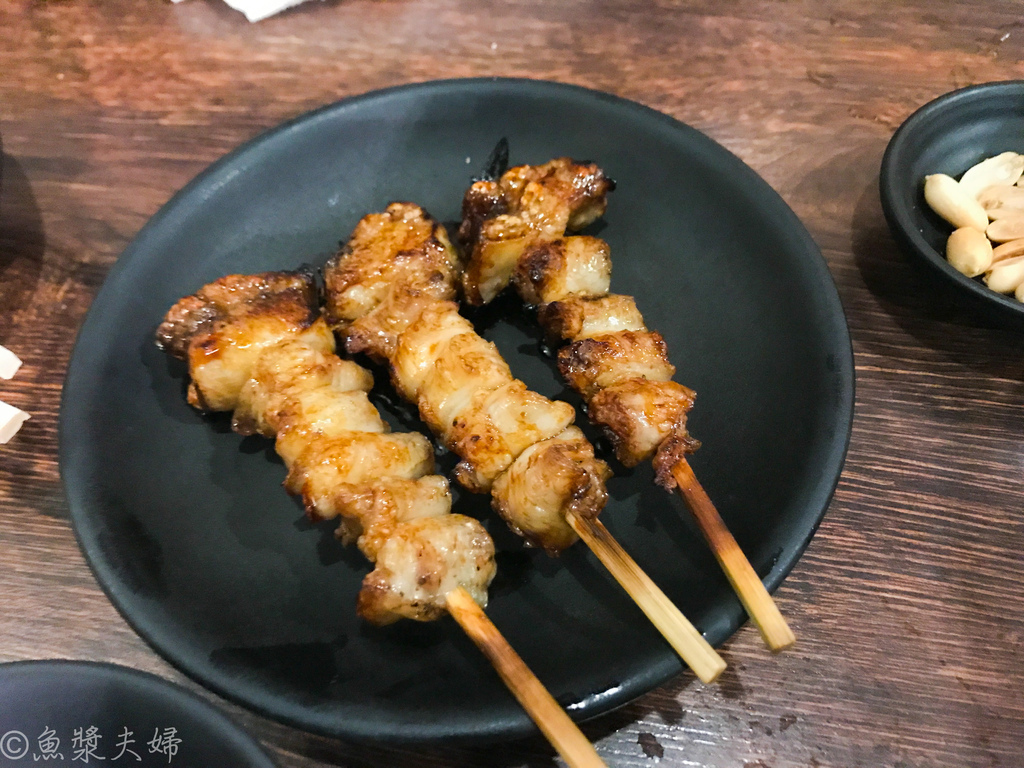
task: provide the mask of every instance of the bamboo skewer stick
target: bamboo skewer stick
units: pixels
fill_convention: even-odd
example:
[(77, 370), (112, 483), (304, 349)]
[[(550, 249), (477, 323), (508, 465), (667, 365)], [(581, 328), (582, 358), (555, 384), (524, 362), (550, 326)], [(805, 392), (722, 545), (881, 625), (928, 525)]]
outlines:
[(446, 595), (447, 606), (451, 615), (492, 664), (506, 685), (548, 740), (571, 768), (602, 768), (606, 765), (590, 742), (509, 644), (466, 590), (460, 587)]
[(632, 598), (681, 657), (704, 683), (713, 683), (726, 667), (726, 663), (682, 613), (626, 552), (599, 520), (582, 518), (570, 513), (566, 519), (573, 529)]
[(768, 592), (697, 479), (685, 458), (680, 458), (672, 469), (672, 474), (683, 497), (689, 506), (710, 547), (750, 617), (760, 631), (765, 642), (773, 652), (778, 652), (792, 645), (796, 638)]

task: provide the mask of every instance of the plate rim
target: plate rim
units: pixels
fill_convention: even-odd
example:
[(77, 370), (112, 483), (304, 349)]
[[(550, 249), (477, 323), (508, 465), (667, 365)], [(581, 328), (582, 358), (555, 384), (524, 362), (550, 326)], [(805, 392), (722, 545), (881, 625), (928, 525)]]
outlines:
[[(855, 401), (855, 373), (853, 348), (848, 323), (835, 281), (821, 251), (798, 216), (766, 181), (733, 152), (699, 130), (671, 116), (633, 100), (581, 86), (549, 80), (526, 78), (475, 77), (432, 80), (403, 84), (350, 96), (305, 112), (258, 133), (208, 165), (168, 199), (138, 231), (109, 270), (86, 313), (75, 340), (62, 391), (58, 431), (60, 472), (76, 541), (97, 582), (124, 620), (159, 656), (205, 688), (254, 712), (295, 728), (333, 738), (346, 738), (369, 742), (418, 743), (445, 741), (484, 743), (536, 735), (537, 729), (524, 713), (520, 721), (466, 731), (437, 733), (435, 727), (421, 731), (407, 728), (401, 733), (359, 729), (326, 731), (280, 711), (270, 711), (230, 687), (219, 683), (165, 650), (151, 632), (139, 625), (118, 598), (117, 584), (100, 577), (104, 569), (85, 545), (81, 516), (74, 510), (81, 490), (73, 488), (70, 477), (75, 461), (69, 435), (68, 402), (79, 383), (83, 338), (91, 328), (104, 298), (117, 290), (117, 284), (149, 233), (181, 214), (182, 204), (225, 166), (244, 156), (286, 136), (289, 132), (341, 114), (362, 104), (414, 91), (431, 92), (459, 88), (492, 96), (496, 87), (515, 97), (523, 89), (554, 93), (569, 93), (654, 117), (666, 130), (686, 132), (702, 144), (730, 157), (735, 166), (757, 182), (771, 202), (770, 214), (787, 219), (786, 229), (795, 235), (813, 258), (800, 261), (813, 270), (816, 280), (827, 291), (833, 325), (828, 336), (836, 341), (837, 375), (835, 427), (839, 438), (830, 440), (828, 462), (834, 471), (821, 484), (821, 509), (815, 512), (813, 525), (788, 556), (781, 558), (763, 581), (770, 592), (774, 592), (799, 561), (828, 511), (841, 478), (852, 435)], [(591, 711), (572, 711), (573, 718), (582, 722), (617, 710), (675, 676), (681, 666), (677, 662), (670, 670), (648, 676), (644, 683), (628, 695), (602, 697)], [(729, 639), (746, 620), (745, 615), (737, 625), (724, 629), (721, 637), (709, 632), (709, 640), (716, 646)]]

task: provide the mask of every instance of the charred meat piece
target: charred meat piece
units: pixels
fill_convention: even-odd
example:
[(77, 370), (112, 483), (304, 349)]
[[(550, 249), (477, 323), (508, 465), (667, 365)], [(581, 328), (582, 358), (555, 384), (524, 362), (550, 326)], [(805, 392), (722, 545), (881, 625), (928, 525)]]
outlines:
[(463, 203), (463, 218), (458, 237), (470, 256), (462, 281), (466, 300), (475, 305), (489, 303), (506, 287), (524, 251), (534, 244), (549, 242), (589, 224), (602, 215), (607, 205), (607, 194), (614, 186), (597, 165), (576, 162), (568, 158), (560, 158), (538, 166), (523, 165), (510, 169), (496, 181), (476, 181), (466, 193)]
[(250, 377), (241, 388), (233, 417), (232, 429), (241, 434), (258, 434), (273, 438), (287, 424), (297, 421), (328, 433), (338, 429), (373, 431), (379, 416), (366, 397), (373, 384), (372, 377), (367, 370), (351, 362), (323, 352), (298, 339), (287, 339), (266, 347), (250, 370)]
[(615, 447), (616, 455), (625, 466), (632, 467), (651, 457), (664, 440), (675, 434), (685, 434), (686, 415), (692, 407), (695, 395), (693, 391), (674, 381), (657, 381), (641, 378), (633, 378), (597, 391), (588, 402), (588, 413), (593, 422), (601, 426)]
[(605, 506), (608, 497), (605, 482), (612, 476), (607, 464), (595, 458), (592, 446), (578, 428), (570, 427), (555, 437), (536, 443), (522, 452), (510, 468), (495, 481), (493, 489), (494, 507), (514, 531), (536, 546), (541, 547), (554, 554), (576, 542), (576, 535), (566, 520), (567, 511), (584, 518), (595, 518)]
[(317, 349), (329, 352), (334, 350), (334, 337), (319, 315), (316, 286), (311, 271), (299, 271), (227, 276), (208, 284), (192, 295), (179, 300), (168, 312), (156, 333), (157, 346), (186, 361), (189, 369), (188, 403), (199, 409), (209, 411), (231, 411), (236, 407), (240, 390), (249, 377), (252, 368), (266, 347), (285, 339), (301, 339)]
[(666, 490), (671, 491), (677, 487), (677, 482), (673, 475), (673, 468), (689, 454), (694, 453), (700, 446), (700, 442), (688, 434), (684, 429), (680, 429), (664, 440), (657, 450), (652, 463), (655, 471), (656, 482)]
[(510, 466), (513, 460), (534, 444), (558, 434), (571, 425), (575, 417), (575, 410), (567, 403), (550, 400), (531, 390), (520, 380), (512, 380), (492, 390), (479, 389), (464, 412), (454, 419), (445, 439), (457, 455), (465, 457), (455, 469), (456, 477), (462, 485), (477, 492), (487, 492), (496, 478)]
[(475, 333), (473, 325), (458, 313), (457, 305), (448, 301), (440, 301), (424, 309), (400, 336), (390, 361), (392, 382), (401, 395), (416, 404), (419, 391), (449, 341), (458, 336)]
[(602, 296), (607, 294), (610, 285), (611, 269), (610, 250), (606, 242), (597, 238), (580, 236), (568, 238), (562, 238), (528, 247), (519, 260), (513, 275), (513, 282), (520, 296), (527, 304), (540, 305), (579, 295), (590, 296)]
[(552, 339), (574, 341), (624, 331), (644, 331), (648, 330), (632, 296), (609, 294), (602, 296), (572, 296), (545, 304), (539, 309), (538, 318)]
[(376, 624), (386, 624), (403, 617), (424, 621), (436, 619), (446, 612), (445, 602), (436, 599), (460, 586), (464, 587), (479, 605), (487, 605), (486, 588), (494, 573), (493, 544), (488, 535), (476, 520), (460, 515), (451, 514), (441, 517), (425, 517), (397, 526), (376, 552), (376, 568), (365, 580), (358, 598), (358, 612), (365, 619)]
[(443, 226), (414, 204), (397, 202), (389, 205), (385, 212), (366, 216), (359, 222), (346, 246), (325, 265), (323, 272), (326, 290), (326, 317), (332, 328), (345, 336), (348, 352), (364, 352), (381, 363), (391, 358), (397, 337), (422, 310), (434, 302), (455, 298), (460, 262)]
[(668, 360), (665, 342), (659, 333), (647, 331), (623, 331), (574, 341), (559, 351), (558, 358), (559, 369), (567, 383), (588, 401), (599, 391), (631, 379), (645, 379), (661, 382), (670, 380), (676, 369)]
[(496, 346), (474, 332), (457, 335), (448, 340), (441, 348), (420, 385), (418, 392), (418, 403), (421, 416), (437, 436), (447, 441), (450, 430), (464, 413), (477, 392), (493, 390), (513, 380), (510, 370)]

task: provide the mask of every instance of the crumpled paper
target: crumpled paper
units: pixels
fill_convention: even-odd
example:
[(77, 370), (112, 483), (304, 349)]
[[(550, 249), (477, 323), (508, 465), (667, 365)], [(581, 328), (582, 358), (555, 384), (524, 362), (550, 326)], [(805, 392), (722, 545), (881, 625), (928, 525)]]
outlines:
[[(6, 444), (20, 429), (22, 425), (31, 415), (0, 400), (0, 444)], [(11, 379), (22, 365), (21, 361), (13, 352), (0, 345), (0, 378)]]
[[(250, 22), (256, 22), (306, 1), (307, 0), (224, 0), (228, 5), (234, 9), (242, 12)], [(183, 0), (171, 0), (176, 3)]]

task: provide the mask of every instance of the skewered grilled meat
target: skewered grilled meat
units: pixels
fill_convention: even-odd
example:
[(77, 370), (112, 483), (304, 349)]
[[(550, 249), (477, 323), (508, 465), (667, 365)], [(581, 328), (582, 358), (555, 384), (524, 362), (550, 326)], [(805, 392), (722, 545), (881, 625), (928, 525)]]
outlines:
[(611, 273), (610, 249), (606, 243), (598, 238), (581, 236), (539, 243), (526, 249), (514, 267), (512, 279), (521, 297), (528, 304), (539, 305), (576, 295), (601, 296), (608, 292)]
[(563, 235), (566, 230), (578, 230), (600, 217), (607, 206), (606, 194), (615, 186), (596, 165), (577, 163), (568, 158), (560, 158), (538, 166), (524, 165), (509, 169), (497, 180), (476, 181), (469, 189), (464, 198), (459, 239), (470, 252), (470, 259), (462, 278), (465, 297), (472, 305), (488, 304), (505, 288), (525, 249), (533, 244), (549, 242)]
[(346, 348), (351, 353), (365, 353), (378, 362), (390, 361), (398, 337), (423, 310), (436, 302), (456, 298), (456, 282), (461, 271), (461, 264), (443, 226), (423, 215), (418, 207), (392, 204), (385, 213), (368, 215), (358, 223), (348, 245), (331, 262), (325, 271), (327, 286), (325, 306), (326, 319), (332, 327), (345, 329)]
[(459, 585), (467, 589), (476, 601), (486, 605), (486, 590), (495, 572), (493, 542), (477, 520), (450, 513), (451, 499), (446, 479), (433, 474), (433, 449), (428, 439), (416, 433), (392, 433), (366, 395), (373, 383), (368, 370), (334, 355), (334, 336), (317, 310), (317, 290), (309, 271), (227, 276), (176, 302), (157, 331), (157, 344), (190, 364), (189, 402), (203, 410), (234, 410), (232, 425), (236, 432), (276, 438), (275, 447), (287, 467), (286, 489), (301, 496), (309, 516), (320, 519), (339, 518), (338, 537), (347, 543), (353, 540), (376, 567), (365, 579), (358, 600), (357, 612), (372, 623), (385, 624), (403, 617), (429, 621), (446, 612), (445, 596)]
[[(685, 431), (686, 416), (694, 404), (695, 392), (671, 379), (676, 369), (668, 360), (667, 348), (661, 335), (647, 330), (631, 296), (580, 292), (544, 305), (538, 315), (549, 334), (570, 342), (558, 352), (559, 369), (567, 383), (585, 399), (591, 419), (602, 426), (614, 445), (617, 457), (627, 466), (633, 466), (651, 457), (668, 438), (677, 435), (681, 438), (671, 444), (677, 452), (683, 445), (688, 454), (700, 445)], [(568, 237), (551, 245), (572, 250), (585, 250), (591, 247), (590, 238)], [(592, 262), (578, 258), (579, 269), (584, 272)]]
[[(553, 553), (577, 540), (565, 517), (570, 511), (582, 517), (595, 517), (608, 499), (604, 484), (609, 469), (581, 442), (582, 434), (570, 428), (576, 412), (567, 404), (548, 400), (514, 378), (494, 345), (481, 338), (449, 298), (455, 295), (460, 265), (441, 229), (422, 209), (410, 203), (392, 203), (384, 213), (369, 214), (356, 227), (349, 242), (324, 268), (328, 313), (334, 329), (345, 338), (349, 351), (364, 351), (389, 361), (394, 387), (417, 406), (422, 418), (448, 448), (462, 458), (455, 472), (458, 481), (474, 492), (492, 492), (492, 504), (518, 534)], [(394, 332), (387, 343), (368, 348), (363, 344), (365, 317)], [(385, 289), (379, 290), (379, 274), (391, 275)], [(558, 165), (544, 172), (560, 180)], [(434, 258), (439, 248), (449, 255)]]
[(587, 400), (600, 391), (630, 379), (668, 381), (676, 370), (667, 360), (667, 348), (660, 334), (647, 331), (618, 331), (575, 341), (559, 354), (559, 367), (567, 382)]
[[(487, 303), (509, 279), (525, 303), (539, 306), (538, 317), (551, 337), (570, 342), (557, 355), (562, 376), (586, 400), (591, 420), (602, 426), (612, 441), (620, 461), (631, 467), (652, 456), (663, 445), (671, 455), (694, 451), (699, 443), (686, 433), (685, 421), (694, 399), (693, 391), (671, 380), (675, 372), (660, 334), (648, 330), (632, 297), (609, 294), (611, 270), (610, 246), (596, 237), (563, 235), (605, 208), (607, 187), (590, 186), (595, 195), (581, 220), (568, 216), (551, 216), (515, 240), (523, 246), (503, 262), (500, 279), (489, 263), (492, 228), (501, 229), (503, 205), (484, 206), (480, 201), (486, 189), (478, 181), (466, 193), (461, 234), (471, 255), (465, 275), (479, 281), (476, 303)], [(534, 197), (563, 212), (572, 209), (561, 180), (553, 180), (548, 170), (551, 163), (539, 167), (521, 166), (506, 173), (496, 186), (516, 188), (515, 179), (532, 179)], [(556, 159), (563, 174), (575, 173), (575, 178), (605, 178), (599, 168)], [(662, 484), (671, 484), (671, 473), (658, 475)]]
[[(523, 300), (538, 305), (556, 334), (578, 339), (562, 358), (562, 373), (587, 396), (591, 416), (610, 432), (620, 458), (632, 465), (661, 443), (681, 452), (694, 446), (682, 425), (694, 393), (669, 380), (675, 369), (667, 361), (662, 337), (648, 331), (631, 297), (606, 297), (610, 282), (611, 265), (608, 244), (593, 237), (561, 238), (566, 230), (584, 226), (605, 211), (606, 193), (613, 187), (596, 166), (578, 164), (563, 158), (539, 167), (521, 166), (504, 174), (498, 182), (476, 182), (465, 195), (460, 239), (470, 253), (470, 262), (462, 278), (466, 299), (475, 304), (490, 302), (512, 278)], [(726, 664), (647, 577), (597, 520), (577, 520), (570, 506), (567, 519), (682, 656), (707, 683), (717, 678)], [(509, 470), (494, 482), (495, 505), (517, 530), (526, 522), (540, 531), (546, 518), (533, 519), (532, 507), (545, 507), (549, 493), (573, 495), (573, 487), (552, 484), (548, 477), (559, 463), (593, 458), (593, 448), (578, 430), (572, 428), (523, 452)], [(505, 501), (515, 501), (519, 508), (515, 515), (505, 513)], [(557, 530), (543, 532), (550, 542), (558, 536)]]
[[(461, 236), (472, 257), (467, 269), (467, 294), (474, 303), (486, 303), (503, 288), (509, 274), (525, 303), (539, 305), (538, 318), (551, 338), (570, 342), (558, 354), (562, 377), (584, 397), (592, 421), (601, 426), (613, 442), (617, 457), (629, 467), (653, 456), (656, 481), (668, 491), (678, 487), (744, 605), (772, 650), (782, 650), (796, 639), (693, 473), (685, 457), (700, 446), (686, 431), (686, 421), (695, 393), (670, 379), (674, 372), (661, 336), (647, 329), (632, 297), (609, 294), (611, 265), (609, 245), (592, 237), (566, 237), (564, 232), (578, 228), (572, 217), (517, 217), (514, 227), (506, 223), (507, 202), (493, 181), (490, 187), (475, 184), (466, 192)], [(517, 178), (534, 178), (536, 200), (552, 201), (562, 199), (562, 185), (547, 180), (547, 166), (517, 168)], [(508, 233), (508, 242), (501, 242), (496, 234)], [(603, 211), (603, 189), (600, 193), (602, 205), (588, 211)]]
[[(506, 471), (498, 477), (493, 486), (493, 504), (515, 533), (554, 552), (560, 551), (575, 543), (577, 536), (565, 522), (566, 515), (571, 513), (583, 518), (594, 518), (607, 501), (604, 482), (610, 475), (606, 464), (595, 459), (593, 447), (577, 427), (569, 427), (553, 437), (535, 443), (526, 448)], [(585, 473), (577, 470), (581, 466), (595, 468)]]
[[(396, 386), (400, 391), (415, 393), (421, 416), (447, 447), (463, 459), (455, 472), (460, 481), (474, 492), (487, 492), (494, 480), (528, 446), (558, 434), (572, 423), (575, 413), (569, 404), (551, 401), (528, 389), (524, 383), (515, 379), (495, 346), (481, 338), (458, 312), (453, 302), (440, 302), (423, 313), (401, 338), (392, 371)], [(423, 343), (436, 334), (445, 337), (453, 327), (463, 330), (438, 343)], [(418, 365), (409, 363), (418, 352), (422, 362)]]
[(591, 419), (605, 428), (615, 448), (617, 457), (627, 466), (634, 466), (652, 455), (664, 439), (681, 427), (695, 397), (693, 391), (671, 380), (676, 370), (667, 359), (667, 349), (660, 334), (643, 330), (623, 330), (577, 339), (558, 352), (558, 366), (566, 382), (586, 400)]
[(542, 304), (538, 312), (538, 319), (552, 337), (557, 340), (578, 340), (621, 331), (647, 331), (643, 318), (632, 297), (612, 294), (596, 297), (585, 297), (570, 296)]
[(232, 275), (221, 278), (203, 287), (193, 295), (179, 300), (168, 312), (156, 333), (157, 346), (188, 362), (191, 380), (188, 389), (188, 402), (196, 408), (209, 411), (229, 411), (234, 409), (238, 395), (254, 363), (265, 347), (284, 337), (298, 336), (320, 350), (333, 350), (334, 341), (325, 322), (319, 318), (316, 301), (316, 288), (310, 271), (272, 272), (254, 276)]

